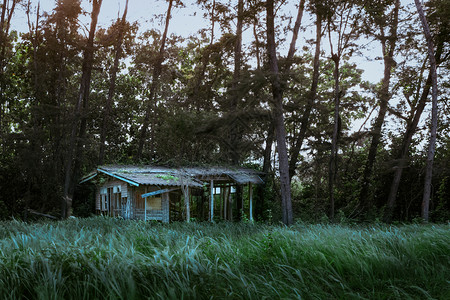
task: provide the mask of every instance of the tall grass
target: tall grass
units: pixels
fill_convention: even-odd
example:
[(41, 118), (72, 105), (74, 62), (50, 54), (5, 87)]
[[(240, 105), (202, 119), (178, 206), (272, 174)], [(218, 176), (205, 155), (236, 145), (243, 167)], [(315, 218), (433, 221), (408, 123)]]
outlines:
[(7, 299), (191, 299), (222, 298), (239, 299), (278, 299), (282, 298), (325, 299), (450, 299), (450, 225), (419, 225), (359, 227), (355, 228), (327, 225), (297, 225), (290, 228), (275, 226), (223, 223), (177, 223), (166, 225), (99, 217), (76, 219), (59, 222), (26, 224), (18, 221), (0, 222), (0, 299)]

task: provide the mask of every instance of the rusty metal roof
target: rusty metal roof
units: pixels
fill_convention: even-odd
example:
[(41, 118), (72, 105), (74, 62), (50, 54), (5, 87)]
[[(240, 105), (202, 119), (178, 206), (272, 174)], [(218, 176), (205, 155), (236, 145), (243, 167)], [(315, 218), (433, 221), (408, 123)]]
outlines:
[[(193, 187), (202, 187), (204, 182), (208, 182), (214, 176), (222, 176), (222, 178), (227, 178), (227, 181), (235, 182), (239, 184), (248, 184), (246, 183), (260, 184), (264, 182), (260, 177), (261, 173), (251, 169), (230, 167), (199, 167), (177, 168), (170, 168), (158, 166), (147, 165), (143, 166), (131, 165), (106, 165), (98, 167), (97, 171), (107, 174), (134, 185), (148, 185), (171, 186), (176, 186), (187, 185)], [(94, 177), (85, 177), (82, 182), (87, 181)]]
[(205, 177), (212, 176), (227, 176), (230, 180), (235, 182), (239, 184), (245, 184), (249, 183), (258, 184), (262, 184), (263, 180), (259, 176), (261, 173), (251, 169), (239, 168), (213, 167), (199, 167), (195, 168), (185, 168), (184, 170), (192, 176), (196, 177), (200, 180)]
[(195, 179), (184, 175), (174, 170), (166, 168), (159, 168), (150, 169), (142, 167), (132, 166), (100, 166), (97, 170), (103, 173), (117, 178), (117, 179), (125, 181), (132, 185), (145, 185), (168, 186), (179, 186), (186, 185), (192, 187), (197, 187), (201, 188), (203, 184)]

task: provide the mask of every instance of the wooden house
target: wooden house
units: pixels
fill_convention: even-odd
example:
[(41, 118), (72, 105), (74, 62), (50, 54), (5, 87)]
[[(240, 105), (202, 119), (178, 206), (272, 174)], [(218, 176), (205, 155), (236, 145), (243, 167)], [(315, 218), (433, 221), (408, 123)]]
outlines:
[[(232, 191), (239, 185), (248, 185), (249, 196), (249, 218), (253, 220), (253, 185), (262, 183), (259, 173), (253, 170), (241, 168), (210, 167), (192, 168), (170, 168), (154, 166), (107, 165), (98, 167), (96, 171), (85, 177), (80, 183), (94, 180), (96, 185), (96, 213), (111, 216), (120, 216), (128, 219), (159, 220), (163, 222), (170, 222), (171, 203), (179, 203), (181, 197), (187, 198), (184, 209), (190, 211), (191, 195), (203, 195), (208, 191), (208, 219), (213, 221), (217, 211), (223, 219), (231, 219), (233, 202)], [(221, 202), (215, 204), (215, 199)]]

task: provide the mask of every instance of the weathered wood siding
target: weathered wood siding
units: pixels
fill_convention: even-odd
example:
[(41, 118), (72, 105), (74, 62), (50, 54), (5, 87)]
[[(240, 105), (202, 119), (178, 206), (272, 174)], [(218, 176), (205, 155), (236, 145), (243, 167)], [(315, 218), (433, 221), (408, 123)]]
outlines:
[[(97, 188), (95, 196), (96, 198), (96, 208), (97, 212), (102, 212), (111, 215), (110, 202), (106, 210), (102, 202), (102, 195), (108, 195), (108, 188), (118, 189), (114, 187), (120, 186), (121, 200), (121, 207), (114, 207), (118, 205), (113, 204), (113, 216), (120, 215), (125, 217), (125, 210), (123, 204), (128, 200), (130, 204), (130, 213), (129, 217), (133, 219), (145, 219), (145, 217), (149, 220), (159, 220), (166, 223), (170, 222), (169, 210), (170, 212), (170, 206), (169, 193), (160, 194), (152, 197), (148, 197), (145, 199), (141, 197), (142, 194), (159, 190), (160, 188), (156, 186), (142, 186), (137, 187), (129, 185), (125, 182), (115, 179), (110, 179)], [(146, 207), (148, 211), (144, 211)]]
[[(97, 188), (95, 198), (96, 196), (96, 210), (99, 211), (107, 211), (102, 206), (101, 195), (103, 194), (107, 194), (107, 189), (111, 187), (114, 191), (114, 188), (120, 187), (120, 194), (121, 199), (126, 198), (128, 197), (129, 193), (128, 194), (128, 189), (129, 187), (127, 183), (116, 179), (110, 179)], [(119, 208), (114, 208), (117, 209)]]
[(96, 191), (95, 195), (96, 207), (96, 211), (100, 211), (101, 210), (100, 195), (100, 188), (97, 188)]

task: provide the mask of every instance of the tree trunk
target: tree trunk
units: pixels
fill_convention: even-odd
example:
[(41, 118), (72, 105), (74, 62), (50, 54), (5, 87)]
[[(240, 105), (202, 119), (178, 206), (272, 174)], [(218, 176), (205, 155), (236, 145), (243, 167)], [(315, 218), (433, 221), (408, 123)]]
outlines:
[(437, 117), (438, 113), (437, 100), (438, 91), (437, 82), (437, 65), (434, 53), (434, 47), (432, 38), (428, 24), (420, 1), (415, 0), (415, 4), (422, 24), (428, 48), (428, 53), (430, 60), (430, 70), (432, 81), (432, 105), (431, 128), (431, 132), (428, 152), (427, 155), (427, 163), (425, 177), (424, 190), (421, 215), (425, 222), (428, 222), (429, 218), (429, 205), (431, 194), (431, 187), (433, 166), (437, 131)]
[(297, 13), (296, 21), (294, 25), (293, 31), (293, 35), (291, 41), (288, 53), (286, 60), (286, 65), (284, 69), (289, 70), (292, 65), (293, 61), (292, 60), (294, 55), (296, 51), (296, 42), (298, 38), (298, 34), (300, 27), (304, 10), (305, 0), (300, 0)]
[(255, 22), (253, 25), (253, 33), (255, 40), (255, 49), (256, 61), (257, 65), (256, 67), (258, 71), (261, 69), (261, 61), (259, 48), (260, 44), (257, 31), (257, 24), (258, 20), (255, 16)]
[(4, 124), (5, 107), (3, 106), (6, 101), (4, 97), (5, 84), (4, 73), (5, 66), (6, 60), (6, 50), (8, 46), (8, 38), (11, 21), (18, 0), (13, 0), (10, 8), (9, 5), (10, 1), (4, 0), (2, 6), (0, 21), (0, 146), (6, 147), (6, 145), (3, 140), (3, 137), (5, 133), (4, 130), (8, 128), (8, 124)]
[(339, 118), (340, 95), (339, 86), (339, 61), (340, 59), (338, 55), (334, 54), (333, 53), (332, 58), (334, 62), (334, 79), (335, 83), (334, 90), (334, 107), (334, 122), (332, 138), (331, 149), (329, 164), (329, 174), (328, 189), (330, 201), (330, 220), (334, 223), (335, 202), (334, 195), (334, 186), (336, 171), (336, 163), (338, 146)]
[(362, 186), (359, 198), (363, 205), (363, 211), (366, 213), (370, 212), (372, 208), (372, 199), (368, 195), (372, 172), (377, 152), (378, 146), (381, 140), (381, 132), (390, 98), (389, 92), (392, 69), (395, 64), (393, 57), (397, 38), (398, 16), (400, 1), (396, 0), (394, 10), (394, 15), (391, 27), (390, 37), (385, 36), (381, 24), (380, 26), (382, 33), (381, 42), (384, 61), (384, 73), (379, 98), (379, 107), (380, 105), (379, 113), (374, 123), (371, 134), (372, 136), (368, 157), (364, 168)]
[[(85, 114), (87, 110), (88, 101), (90, 89), (91, 74), (92, 70), (94, 49), (94, 39), (98, 16), (102, 2), (102, 0), (93, 0), (93, 7), (91, 15), (91, 22), (88, 40), (84, 53), (82, 69), (82, 74), (80, 88), (77, 102), (74, 110), (75, 119), (73, 123), (70, 141), (70, 146), (68, 150), (66, 160), (65, 177), (64, 192), (62, 202), (62, 218), (66, 218), (70, 216), (71, 211), (73, 194), (76, 182), (78, 178), (82, 152), (87, 120)], [(81, 121), (77, 144), (76, 137), (78, 125), (78, 121), (81, 117)], [(75, 155), (74, 157), (74, 150), (76, 144)]]
[(122, 45), (123, 41), (126, 22), (126, 18), (128, 7), (128, 0), (126, 0), (125, 8), (124, 11), (119, 28), (119, 31), (116, 45), (115, 46), (115, 54), (114, 63), (110, 73), (110, 83), (108, 92), (108, 96), (107, 100), (105, 104), (105, 111), (104, 109), (102, 124), (100, 136), (100, 142), (99, 159), (98, 163), (99, 165), (103, 164), (106, 138), (107, 132), (109, 128), (111, 108), (113, 99), (115, 92), (117, 74), (119, 66), (120, 58), (122, 54)]
[[(159, 78), (162, 71), (162, 63), (164, 60), (164, 54), (167, 35), (170, 20), (171, 16), (171, 12), (173, 0), (169, 0), (169, 4), (166, 17), (165, 26), (164, 32), (162, 37), (160, 50), (158, 59), (155, 62), (149, 96), (144, 119), (140, 133), (139, 137), (137, 154), (135, 160), (140, 161), (142, 157), (143, 147), (145, 142), (150, 121), (151, 112), (155, 113), (156, 105), (156, 95), (157, 89), (159, 85)], [(152, 124), (151, 128), (152, 132), (151, 149), (151, 154), (153, 157), (154, 147), (154, 142), (155, 118), (152, 118)]]
[[(229, 149), (230, 155), (230, 161), (232, 165), (239, 165), (241, 153), (240, 154), (241, 130), (237, 113), (238, 108), (241, 97), (239, 90), (239, 86), (241, 74), (242, 54), (242, 38), (243, 16), (243, 0), (239, 0), (238, 3), (237, 24), (236, 29), (236, 40), (234, 50), (234, 70), (231, 91), (230, 112), (232, 116), (232, 121), (230, 125), (230, 143), (231, 149)], [(243, 200), (238, 199), (238, 203)], [(237, 217), (240, 218), (240, 212)]]
[(4, 83), (4, 76), (3, 72), (4, 68), (4, 58), (3, 56), (4, 50), (2, 49), (6, 47), (6, 43), (7, 33), (4, 32), (4, 26), (5, 16), (7, 8), (7, 0), (3, 0), (1, 15), (0, 22), (0, 142), (3, 147), (4, 143), (3, 138), (4, 133), (3, 130), (5, 126), (3, 121), (4, 117), (4, 110), (3, 103), (5, 102), (4, 95), (5, 84)]
[(34, 31), (32, 24), (30, 20), (30, 11), (31, 1), (29, 1), (26, 12), (29, 30), (30, 38), (32, 40), (33, 54), (33, 68), (34, 74), (33, 78), (34, 82), (34, 91), (35, 101), (37, 101), (39, 97), (39, 93), (40, 89), (38, 77), (39, 72), (38, 71), (37, 51), (38, 45), (39, 24), (39, 20), (40, 14), (39, 16), (40, 8), (40, 3), (38, 3), (36, 15), (36, 21)]
[(301, 148), (309, 125), (309, 120), (312, 109), (315, 99), (317, 95), (317, 91), (319, 78), (320, 54), (321, 49), (320, 48), (322, 33), (322, 19), (320, 13), (317, 12), (316, 17), (316, 42), (314, 59), (313, 66), (313, 71), (311, 88), (305, 108), (302, 116), (300, 122), (300, 130), (297, 138), (291, 151), (291, 157), (289, 163), (289, 176), (290, 182), (295, 174), (296, 167)]
[(287, 225), (291, 225), (293, 222), (291, 195), (291, 191), (289, 177), (289, 166), (286, 142), (286, 132), (284, 123), (283, 106), (282, 102), (283, 96), (283, 92), (278, 67), (278, 63), (276, 55), (275, 35), (274, 24), (274, 0), (269, 0), (266, 2), (267, 20), (267, 49), (269, 60), (268, 62), (269, 66), (271, 80), (273, 100), (273, 113), (276, 133), (279, 162), (280, 181), (281, 189), (282, 215), (283, 222)]

